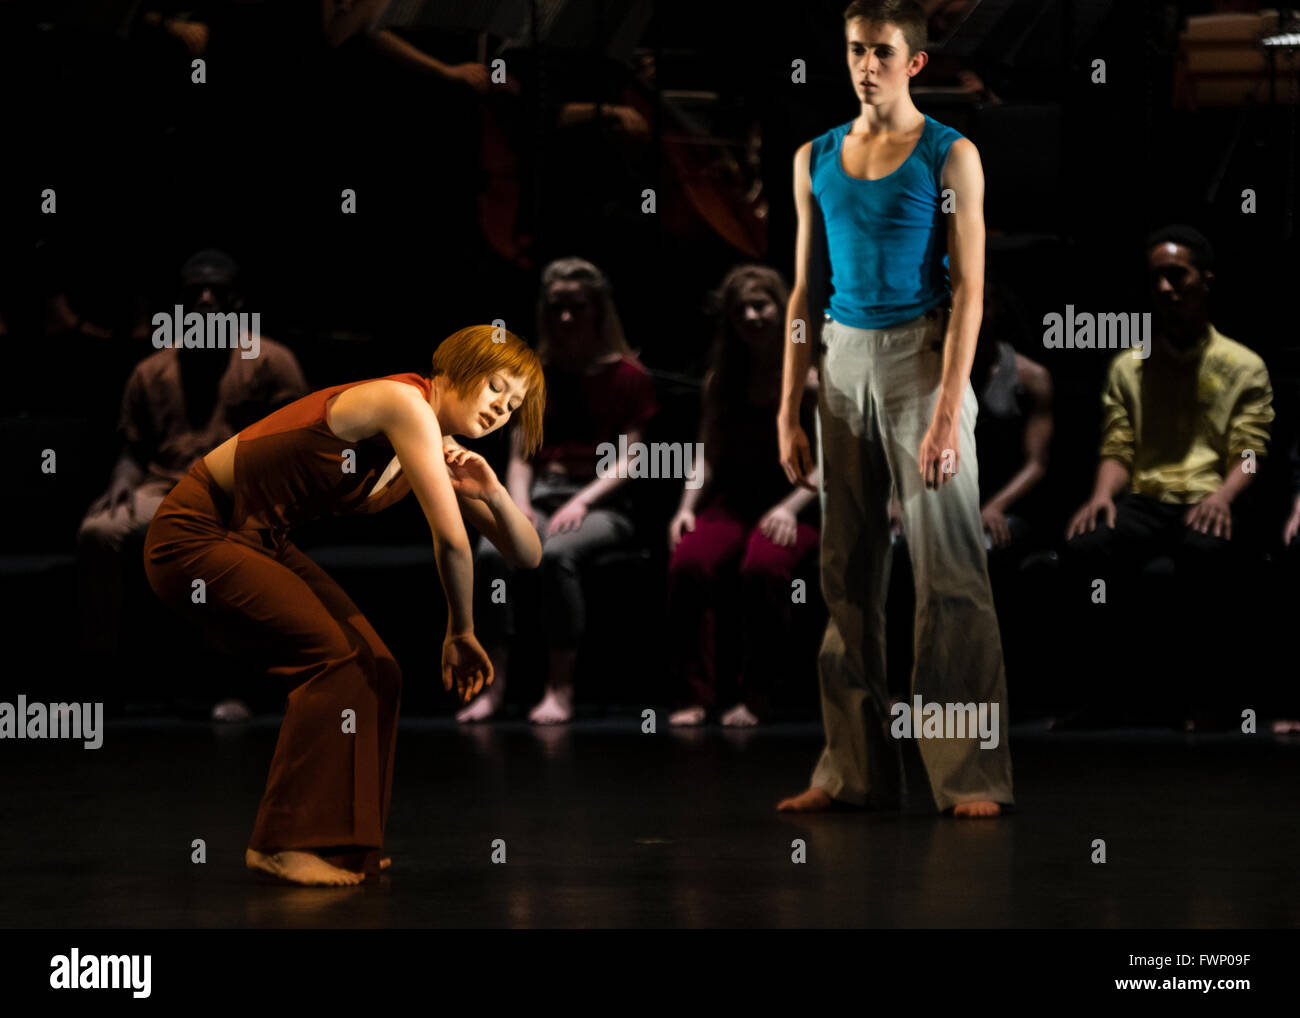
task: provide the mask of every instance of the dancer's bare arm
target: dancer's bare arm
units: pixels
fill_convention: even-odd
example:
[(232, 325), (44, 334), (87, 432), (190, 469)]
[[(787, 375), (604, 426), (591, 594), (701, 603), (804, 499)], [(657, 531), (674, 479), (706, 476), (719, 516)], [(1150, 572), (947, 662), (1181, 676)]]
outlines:
[(809, 320), (808, 297), (809, 262), (812, 250), (814, 213), (809, 169), (811, 146), (811, 141), (798, 148), (794, 160), (794, 185), (797, 220), (795, 279), (787, 308), (781, 398), (777, 421), (780, 461), (790, 482), (805, 484), (814, 464), (810, 443), (799, 422), (800, 409), (812, 356), (812, 346), (820, 339), (820, 329)]
[(963, 137), (952, 144), (941, 178), (941, 187), (951, 189), (954, 203), (948, 222), (949, 273), (952, 287), (952, 313), (947, 324), (939, 393), (930, 424), (919, 448), (918, 463), (927, 488), (936, 489), (958, 474), (961, 452), (959, 439), (961, 407), (970, 376), (981, 319), (984, 281), (985, 227), (983, 211), (984, 177), (978, 152), (973, 143)]

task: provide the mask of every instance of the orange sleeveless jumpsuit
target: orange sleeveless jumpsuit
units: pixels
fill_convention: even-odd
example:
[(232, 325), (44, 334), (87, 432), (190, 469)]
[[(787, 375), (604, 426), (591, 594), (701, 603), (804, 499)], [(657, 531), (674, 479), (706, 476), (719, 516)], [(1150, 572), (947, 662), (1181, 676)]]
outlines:
[[(313, 392), (241, 431), (235, 453), (233, 497), (226, 497), (200, 458), (170, 492), (153, 518), (143, 551), (149, 584), (166, 604), (210, 634), (233, 655), (285, 681), (288, 691), (286, 710), (250, 844), (255, 851), (311, 850), (346, 868), (377, 874), (389, 808), (401, 685), (401, 670), (382, 640), (340, 586), (287, 539), (292, 525), (324, 516), (374, 512), (394, 504), (411, 490), (401, 470), (373, 500), (367, 497), (395, 454), (383, 435), (348, 443), (334, 435), (324, 419), (328, 399), (362, 381)], [(432, 379), (410, 372), (385, 377), (418, 387), (428, 399)], [(204, 580), (205, 599), (196, 604), (195, 580)], [(346, 710), (354, 712), (354, 733), (344, 730)]]

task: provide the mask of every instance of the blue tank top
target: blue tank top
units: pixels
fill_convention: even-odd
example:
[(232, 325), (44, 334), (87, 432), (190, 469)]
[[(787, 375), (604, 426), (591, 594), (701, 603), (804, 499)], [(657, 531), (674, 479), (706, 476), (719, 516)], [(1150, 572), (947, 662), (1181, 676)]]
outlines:
[(942, 212), (941, 173), (952, 143), (963, 135), (926, 115), (921, 137), (904, 163), (890, 175), (871, 181), (852, 177), (842, 167), (841, 146), (854, 121), (838, 126), (813, 140), (810, 161), (811, 188), (824, 218), (833, 292), (827, 310), (837, 322), (857, 328), (878, 329), (900, 324), (918, 316), (950, 298), (947, 246), (948, 216)]

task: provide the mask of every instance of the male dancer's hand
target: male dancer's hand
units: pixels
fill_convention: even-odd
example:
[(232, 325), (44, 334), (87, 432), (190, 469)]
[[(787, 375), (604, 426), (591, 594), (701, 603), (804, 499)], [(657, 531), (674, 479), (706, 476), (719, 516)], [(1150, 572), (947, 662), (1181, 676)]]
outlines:
[(918, 456), (920, 472), (927, 489), (936, 490), (957, 475), (960, 460), (958, 420), (954, 417), (936, 413), (922, 441)]
[(443, 644), (441, 669), (444, 688), (450, 692), (455, 685), (457, 697), (465, 704), (486, 686), (492, 683), (494, 676), (490, 658), (472, 632), (458, 634), (448, 633)]
[(807, 437), (798, 421), (789, 419), (785, 414), (780, 414), (777, 421), (780, 462), (790, 483), (808, 487), (807, 478), (815, 465)]

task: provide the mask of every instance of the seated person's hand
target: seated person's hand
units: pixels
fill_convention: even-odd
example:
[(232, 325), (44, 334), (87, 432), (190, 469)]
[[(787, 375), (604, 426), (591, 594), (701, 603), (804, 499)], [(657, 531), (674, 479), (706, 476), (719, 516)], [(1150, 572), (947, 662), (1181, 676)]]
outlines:
[(577, 529), (587, 514), (587, 505), (576, 496), (563, 505), (551, 518), (548, 522), (546, 532), (548, 536), (567, 531)]
[(903, 525), (901, 513), (901, 505), (895, 492), (891, 492), (888, 513), (891, 535), (896, 538), (903, 535)]
[(1067, 527), (1066, 540), (1083, 533), (1095, 531), (1098, 515), (1103, 513), (1107, 527), (1114, 528), (1116, 516), (1116, 508), (1112, 498), (1102, 495), (1096, 495), (1087, 502), (1074, 516)]
[(489, 70), (484, 64), (470, 62), (451, 66), (448, 70), (447, 76), (449, 80), (464, 84), (479, 94), (485, 94), (489, 90), (491, 83)]
[(1298, 495), (1289, 518), (1284, 526), (1283, 535), (1283, 545), (1288, 547), (1300, 532), (1300, 495)]
[(797, 520), (794, 513), (782, 504), (778, 504), (767, 512), (759, 521), (759, 529), (770, 541), (779, 546), (789, 546), (795, 543), (797, 532)]
[(981, 522), (984, 529), (989, 535), (995, 547), (1003, 547), (1011, 543), (1011, 536), (1005, 513), (996, 506), (989, 504), (984, 507), (981, 512)]
[(695, 514), (688, 510), (680, 510), (670, 522), (668, 530), (668, 542), (670, 552), (675, 551), (685, 532), (695, 530)]
[(1229, 504), (1216, 494), (1207, 497), (1190, 509), (1184, 518), (1187, 526), (1203, 534), (1211, 534), (1215, 537), (1221, 537), (1226, 540), (1231, 539), (1231, 513)]

